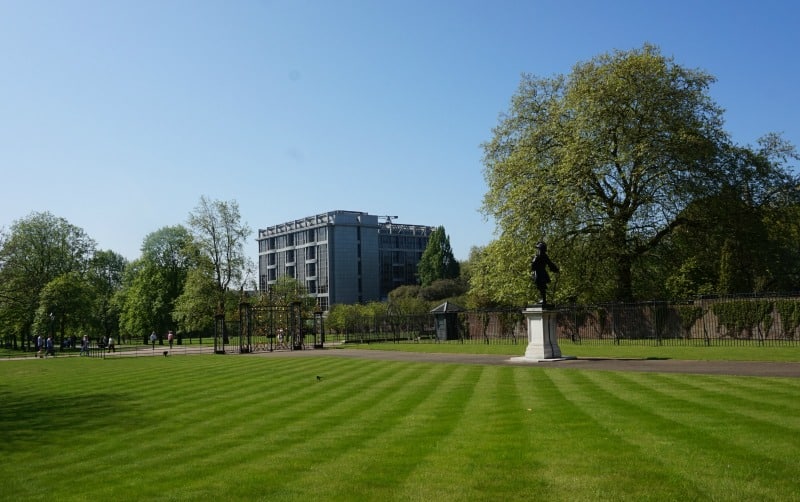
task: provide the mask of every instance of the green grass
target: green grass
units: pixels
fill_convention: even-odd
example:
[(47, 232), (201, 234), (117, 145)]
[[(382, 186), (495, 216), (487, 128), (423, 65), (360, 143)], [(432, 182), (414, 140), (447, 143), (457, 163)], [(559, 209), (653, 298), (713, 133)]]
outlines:
[[(769, 361), (800, 361), (800, 345), (788, 345), (778, 346), (774, 345), (710, 346), (699, 345), (693, 346), (674, 346), (668, 345), (656, 346), (606, 343), (598, 344), (577, 344), (567, 340), (559, 340), (559, 346), (563, 354), (580, 357), (625, 358), (661, 358), (687, 360)], [(374, 343), (370, 344), (348, 344), (346, 348), (405, 351), (429, 353), (460, 353), (481, 354), (524, 355), (527, 344), (523, 339), (518, 345), (503, 344), (461, 343), (457, 341), (451, 341), (439, 343), (431, 342)]]
[(632, 500), (798, 500), (797, 454), (800, 448), (800, 379), (585, 371), (556, 368), (391, 362), (320, 356), (293, 358), (266, 356), (196, 356), (105, 359), (73, 358), (0, 362), (0, 499), (5, 500), (419, 500)]
[[(145, 352), (153, 350), (160, 351), (169, 349), (168, 342), (165, 341), (163, 345), (156, 344), (154, 349), (150, 344), (142, 344), (138, 338), (137, 340), (128, 343), (120, 342), (116, 343), (116, 351), (121, 352)], [(211, 337), (204, 337), (201, 344), (199, 339), (195, 337), (194, 340), (184, 339), (181, 344), (175, 343), (173, 349), (178, 352), (201, 347), (214, 347), (214, 339)], [(29, 351), (16, 350), (4, 348), (0, 348), (0, 359), (11, 358), (24, 358), (33, 357), (35, 353), (33, 350)], [(80, 343), (76, 347), (69, 349), (56, 349), (57, 357), (67, 355), (79, 355), (80, 351)]]

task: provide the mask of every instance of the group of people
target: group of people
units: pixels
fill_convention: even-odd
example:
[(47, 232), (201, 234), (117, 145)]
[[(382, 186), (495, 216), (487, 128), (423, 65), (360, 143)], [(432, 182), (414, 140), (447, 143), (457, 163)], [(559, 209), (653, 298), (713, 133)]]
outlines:
[[(43, 358), (49, 355), (55, 357), (55, 342), (52, 335), (45, 337), (39, 335), (35, 338), (36, 352), (38, 357)], [(116, 352), (116, 346), (114, 336), (103, 336), (97, 343), (97, 348), (104, 350), (109, 353)], [(91, 343), (87, 334), (82, 337), (80, 348), (80, 356), (89, 355)], [(166, 336), (170, 349), (173, 349), (174, 337), (174, 333), (170, 329)], [(150, 336), (150, 341), (154, 350), (158, 337), (154, 331)], [(65, 346), (66, 349), (71, 346)]]
[[(169, 330), (166, 336), (170, 349), (174, 348), (173, 347), (174, 339), (174, 335), (173, 331)], [(150, 342), (154, 351), (155, 345), (158, 340), (158, 337), (155, 331), (153, 331), (150, 336)]]
[(40, 334), (36, 339), (36, 350), (38, 358), (43, 358), (48, 355), (55, 356), (54, 341), (52, 335), (44, 339)]

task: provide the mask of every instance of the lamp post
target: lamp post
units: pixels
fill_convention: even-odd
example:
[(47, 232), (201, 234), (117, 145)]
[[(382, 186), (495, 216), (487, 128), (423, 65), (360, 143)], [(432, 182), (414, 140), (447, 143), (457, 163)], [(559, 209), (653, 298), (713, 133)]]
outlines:
[[(55, 319), (55, 316), (53, 312), (49, 312), (49, 335), (51, 339), (53, 344), (55, 344), (55, 327), (54, 323)], [(47, 343), (45, 340), (45, 344)]]
[(315, 343), (314, 347), (319, 349), (324, 348), (325, 335), (324, 331), (323, 316), (323, 312), (318, 304), (314, 312), (315, 326)]

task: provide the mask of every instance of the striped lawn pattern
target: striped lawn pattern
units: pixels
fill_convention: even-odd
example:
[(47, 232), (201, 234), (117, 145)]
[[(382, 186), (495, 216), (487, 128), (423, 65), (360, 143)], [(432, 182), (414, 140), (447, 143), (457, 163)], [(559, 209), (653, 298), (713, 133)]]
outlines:
[(792, 379), (588, 371), (534, 367), (412, 363), (321, 357), (277, 358), (266, 356), (203, 356), (101, 360), (81, 358), (0, 362), (0, 500), (9, 500), (457, 500), (798, 500), (800, 489), (800, 380)]

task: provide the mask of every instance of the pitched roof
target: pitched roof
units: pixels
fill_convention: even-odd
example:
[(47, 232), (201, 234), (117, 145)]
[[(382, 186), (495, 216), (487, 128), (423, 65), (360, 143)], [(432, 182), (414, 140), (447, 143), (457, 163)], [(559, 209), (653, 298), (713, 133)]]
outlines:
[(431, 312), (435, 314), (438, 313), (448, 313), (461, 312), (465, 310), (465, 309), (456, 304), (445, 301), (445, 302), (434, 308)]

